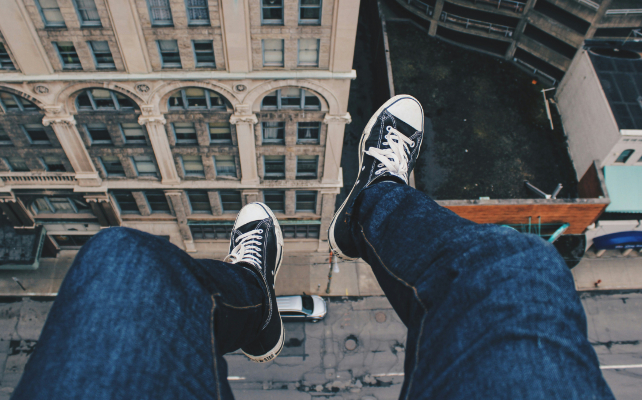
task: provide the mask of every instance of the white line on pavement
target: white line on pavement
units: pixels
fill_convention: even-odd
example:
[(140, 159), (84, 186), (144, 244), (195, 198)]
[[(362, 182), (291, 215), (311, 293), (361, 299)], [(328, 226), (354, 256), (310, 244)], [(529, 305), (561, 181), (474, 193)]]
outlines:
[(600, 369), (621, 369), (638, 368), (642, 368), (642, 364), (631, 364), (627, 365), (606, 365), (600, 366)]

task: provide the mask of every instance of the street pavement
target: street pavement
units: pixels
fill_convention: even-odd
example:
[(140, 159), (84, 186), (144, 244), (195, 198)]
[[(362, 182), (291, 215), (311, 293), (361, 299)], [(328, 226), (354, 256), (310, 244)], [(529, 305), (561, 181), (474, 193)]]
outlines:
[[(230, 383), (238, 400), (319, 400), (324, 399), (343, 400), (396, 400), (401, 388), (405, 346), (406, 329), (384, 297), (348, 298), (334, 297), (328, 301), (329, 311), (324, 321), (317, 323), (285, 323), (286, 345), (281, 355), (273, 362), (262, 364), (251, 363), (239, 352), (225, 356), (228, 363)], [(637, 400), (642, 382), (642, 332), (639, 328), (642, 324), (642, 292), (621, 293), (585, 292), (580, 294), (587, 315), (589, 339), (597, 353), (605, 376), (618, 400)], [(10, 300), (0, 303), (0, 400), (8, 400), (19, 379), (36, 342), (52, 303), (51, 299), (25, 299)], [(345, 345), (350, 340), (356, 341), (356, 347), (350, 351)]]

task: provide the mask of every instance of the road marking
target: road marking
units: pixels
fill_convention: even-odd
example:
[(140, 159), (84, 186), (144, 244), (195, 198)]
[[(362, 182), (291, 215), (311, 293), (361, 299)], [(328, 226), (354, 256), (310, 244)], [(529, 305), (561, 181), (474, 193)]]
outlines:
[(623, 369), (638, 368), (642, 368), (642, 364), (630, 364), (626, 365), (606, 365), (600, 366), (600, 369)]
[(371, 375), (375, 377), (382, 376), (404, 376), (404, 373), (402, 372), (395, 372), (391, 373), (375, 374)]
[(228, 376), (228, 381), (234, 381), (243, 380), (247, 379), (245, 377), (235, 376)]

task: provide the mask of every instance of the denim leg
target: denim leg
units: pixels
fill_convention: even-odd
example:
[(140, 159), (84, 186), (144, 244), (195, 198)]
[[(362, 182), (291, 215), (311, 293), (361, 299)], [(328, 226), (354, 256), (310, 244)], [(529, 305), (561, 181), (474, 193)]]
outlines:
[(384, 181), (367, 189), (357, 199), (352, 225), (353, 233), (361, 257), (370, 264), (380, 284), (394, 308), (408, 328), (404, 383), (401, 399), (579, 399), (614, 399), (601, 373), (595, 353), (588, 341), (585, 315), (575, 291), (572, 275), (552, 245), (533, 235), (521, 234), (508, 228), (491, 225), (479, 225), (464, 219), (439, 206), (426, 195), (408, 186)]
[(13, 399), (93, 399), (102, 400), (131, 399), (233, 399), (227, 379), (227, 366), (222, 355), (237, 349), (255, 338), (260, 328), (264, 312), (264, 294), (255, 275), (244, 267), (211, 260), (196, 260), (165, 240), (129, 228), (110, 228), (99, 233), (80, 250), (60, 289), (59, 294), (52, 307), (35, 350), (13, 395)]

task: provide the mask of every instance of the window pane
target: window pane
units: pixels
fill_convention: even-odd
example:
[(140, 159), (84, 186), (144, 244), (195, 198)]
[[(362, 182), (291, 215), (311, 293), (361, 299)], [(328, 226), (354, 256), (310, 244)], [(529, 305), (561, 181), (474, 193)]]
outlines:
[(319, 143), (320, 126), (320, 122), (299, 122), (297, 125), (298, 134), (297, 138), (299, 143)]
[(137, 109), (137, 106), (135, 102), (126, 96), (119, 93), (112, 92), (115, 96), (119, 105), (121, 111), (124, 111), (132, 109)]
[(29, 171), (25, 161), (21, 157), (15, 156), (11, 157), (8, 157), (7, 160), (12, 171), (15, 172), (24, 172)]
[(36, 214), (48, 213), (52, 213), (53, 212), (48, 202), (45, 198), (38, 198), (34, 200), (33, 205), (35, 209)]
[(321, 9), (321, 0), (300, 0), (300, 23), (320, 23)]
[(144, 192), (152, 213), (170, 213), (170, 207), (167, 200), (166, 195), (162, 192), (153, 192)]
[(187, 99), (187, 108), (207, 108), (207, 103), (206, 94), (204, 89), (196, 88), (189, 88), (185, 90), (185, 95)]
[(211, 213), (211, 207), (209, 197), (207, 191), (188, 190), (187, 193), (190, 202), (191, 208), (193, 213)]
[(44, 156), (43, 159), (48, 171), (53, 172), (66, 172), (66, 169), (61, 158), (56, 156)]
[(195, 155), (184, 155), (181, 156), (185, 173), (187, 175), (191, 175), (204, 176), (204, 168), (201, 156)]
[(18, 106), (17, 98), (12, 95), (12, 94), (4, 92), (0, 92), (0, 100), (1, 100), (3, 104), (5, 109), (9, 111), (21, 111), (21, 109), (19, 105)]
[(264, 65), (269, 66), (283, 66), (283, 39), (263, 39), (264, 61)]
[(215, 61), (214, 56), (213, 45), (212, 41), (193, 41), (196, 63), (197, 66), (215, 66)]
[(299, 65), (318, 66), (319, 43), (319, 39), (299, 39)]
[(178, 91), (171, 95), (169, 99), (169, 107), (172, 108), (184, 108), (184, 104), (181, 91)]
[(178, 122), (173, 124), (172, 123), (176, 139), (176, 143), (181, 145), (190, 144), (197, 144), (197, 139), (196, 130), (194, 124), (190, 122)]
[(86, 124), (85, 127), (90, 137), (91, 137), (92, 143), (97, 144), (111, 144), (111, 138), (107, 129), (106, 125), (103, 123), (97, 122), (99, 123), (94, 123)]
[(214, 157), (215, 161), (215, 164), (217, 175), (222, 176), (229, 176), (236, 177), (236, 167), (235, 163), (234, 156), (219, 155)]
[(63, 68), (68, 69), (76, 69), (81, 68), (80, 60), (77, 54), (73, 43), (65, 41), (66, 42), (55, 42), (60, 56)]
[(121, 123), (121, 128), (125, 137), (127, 144), (135, 144), (137, 143), (146, 144), (145, 136), (144, 131), (142, 126), (137, 123)]
[(231, 125), (227, 122), (213, 122), (209, 123), (210, 137), (212, 143), (231, 143), (232, 138), (231, 137)]
[(1, 126), (0, 129), (0, 145), (3, 146), (11, 146), (12, 144), (12, 142), (8, 134), (4, 130)]
[(103, 165), (108, 176), (125, 176), (125, 172), (120, 160), (117, 156), (104, 156), (100, 158)]
[(285, 156), (264, 156), (264, 176), (266, 179), (283, 178), (285, 177)]
[(56, 0), (39, 0), (40, 8), (42, 12), (44, 19), (45, 25), (50, 26), (65, 26), (64, 20)]
[(262, 15), (263, 23), (270, 24), (281, 24), (283, 19), (283, 0), (262, 0)]
[(272, 211), (281, 212), (285, 211), (285, 191), (264, 191), (264, 201), (266, 205), (272, 209)]
[(77, 9), (81, 19), (82, 25), (100, 25), (100, 17), (97, 10), (94, 0), (76, 0)]
[(169, 0), (148, 0), (151, 16), (152, 24), (157, 25), (169, 25), (172, 23), (172, 19), (171, 12), (169, 4)]
[(115, 67), (114, 61), (107, 41), (93, 41), (89, 42), (94, 55), (95, 60), (98, 68), (111, 68)]
[(176, 40), (160, 40), (158, 41), (163, 67), (181, 67), (181, 63), (179, 51), (178, 46)]
[(316, 178), (317, 176), (318, 156), (297, 156), (297, 178)]
[(4, 44), (0, 42), (0, 69), (11, 70), (15, 70), (15, 67), (12, 61)]
[(188, 16), (191, 24), (205, 24), (209, 22), (208, 7), (207, 0), (186, 0), (187, 4)]
[(306, 109), (319, 110), (321, 106), (321, 105), (320, 101), (318, 97), (312, 93), (307, 91), (304, 91), (305, 96), (304, 101), (305, 102), (304, 106)]
[(142, 155), (132, 157), (139, 175), (150, 175), (157, 176), (156, 171), (157, 172), (155, 164), (152, 156)]
[(51, 205), (53, 206), (56, 213), (75, 213), (77, 212), (70, 202), (69, 198), (58, 198), (50, 197), (49, 200)]
[(124, 213), (131, 213), (140, 214), (139, 208), (131, 192), (127, 191), (114, 191), (113, 194), (120, 209)]
[(318, 192), (312, 191), (296, 191), (296, 212), (316, 212), (316, 193)]
[(630, 157), (634, 152), (634, 150), (630, 149), (626, 149), (628, 150), (623, 151), (620, 155), (615, 162), (620, 163), (626, 163)]
[(220, 195), (223, 212), (238, 212), (241, 208), (242, 203), (241, 200), (241, 196), (240, 192), (236, 191), (219, 191)]
[(285, 129), (285, 122), (263, 122), (262, 126), (263, 128), (263, 141), (270, 143), (284, 143)]
[(262, 101), (262, 109), (266, 109), (277, 108), (277, 91), (275, 91), (265, 96)]
[(28, 136), (32, 144), (37, 145), (50, 145), (51, 143), (47, 134), (44, 126), (40, 124), (23, 124), (24, 129)]
[(281, 96), (281, 107), (286, 108), (301, 108), (301, 90), (298, 88), (286, 88), (280, 90)]
[(114, 101), (109, 90), (99, 89), (91, 89), (89, 92), (94, 102), (96, 109), (100, 109), (115, 110), (116, 108)]

